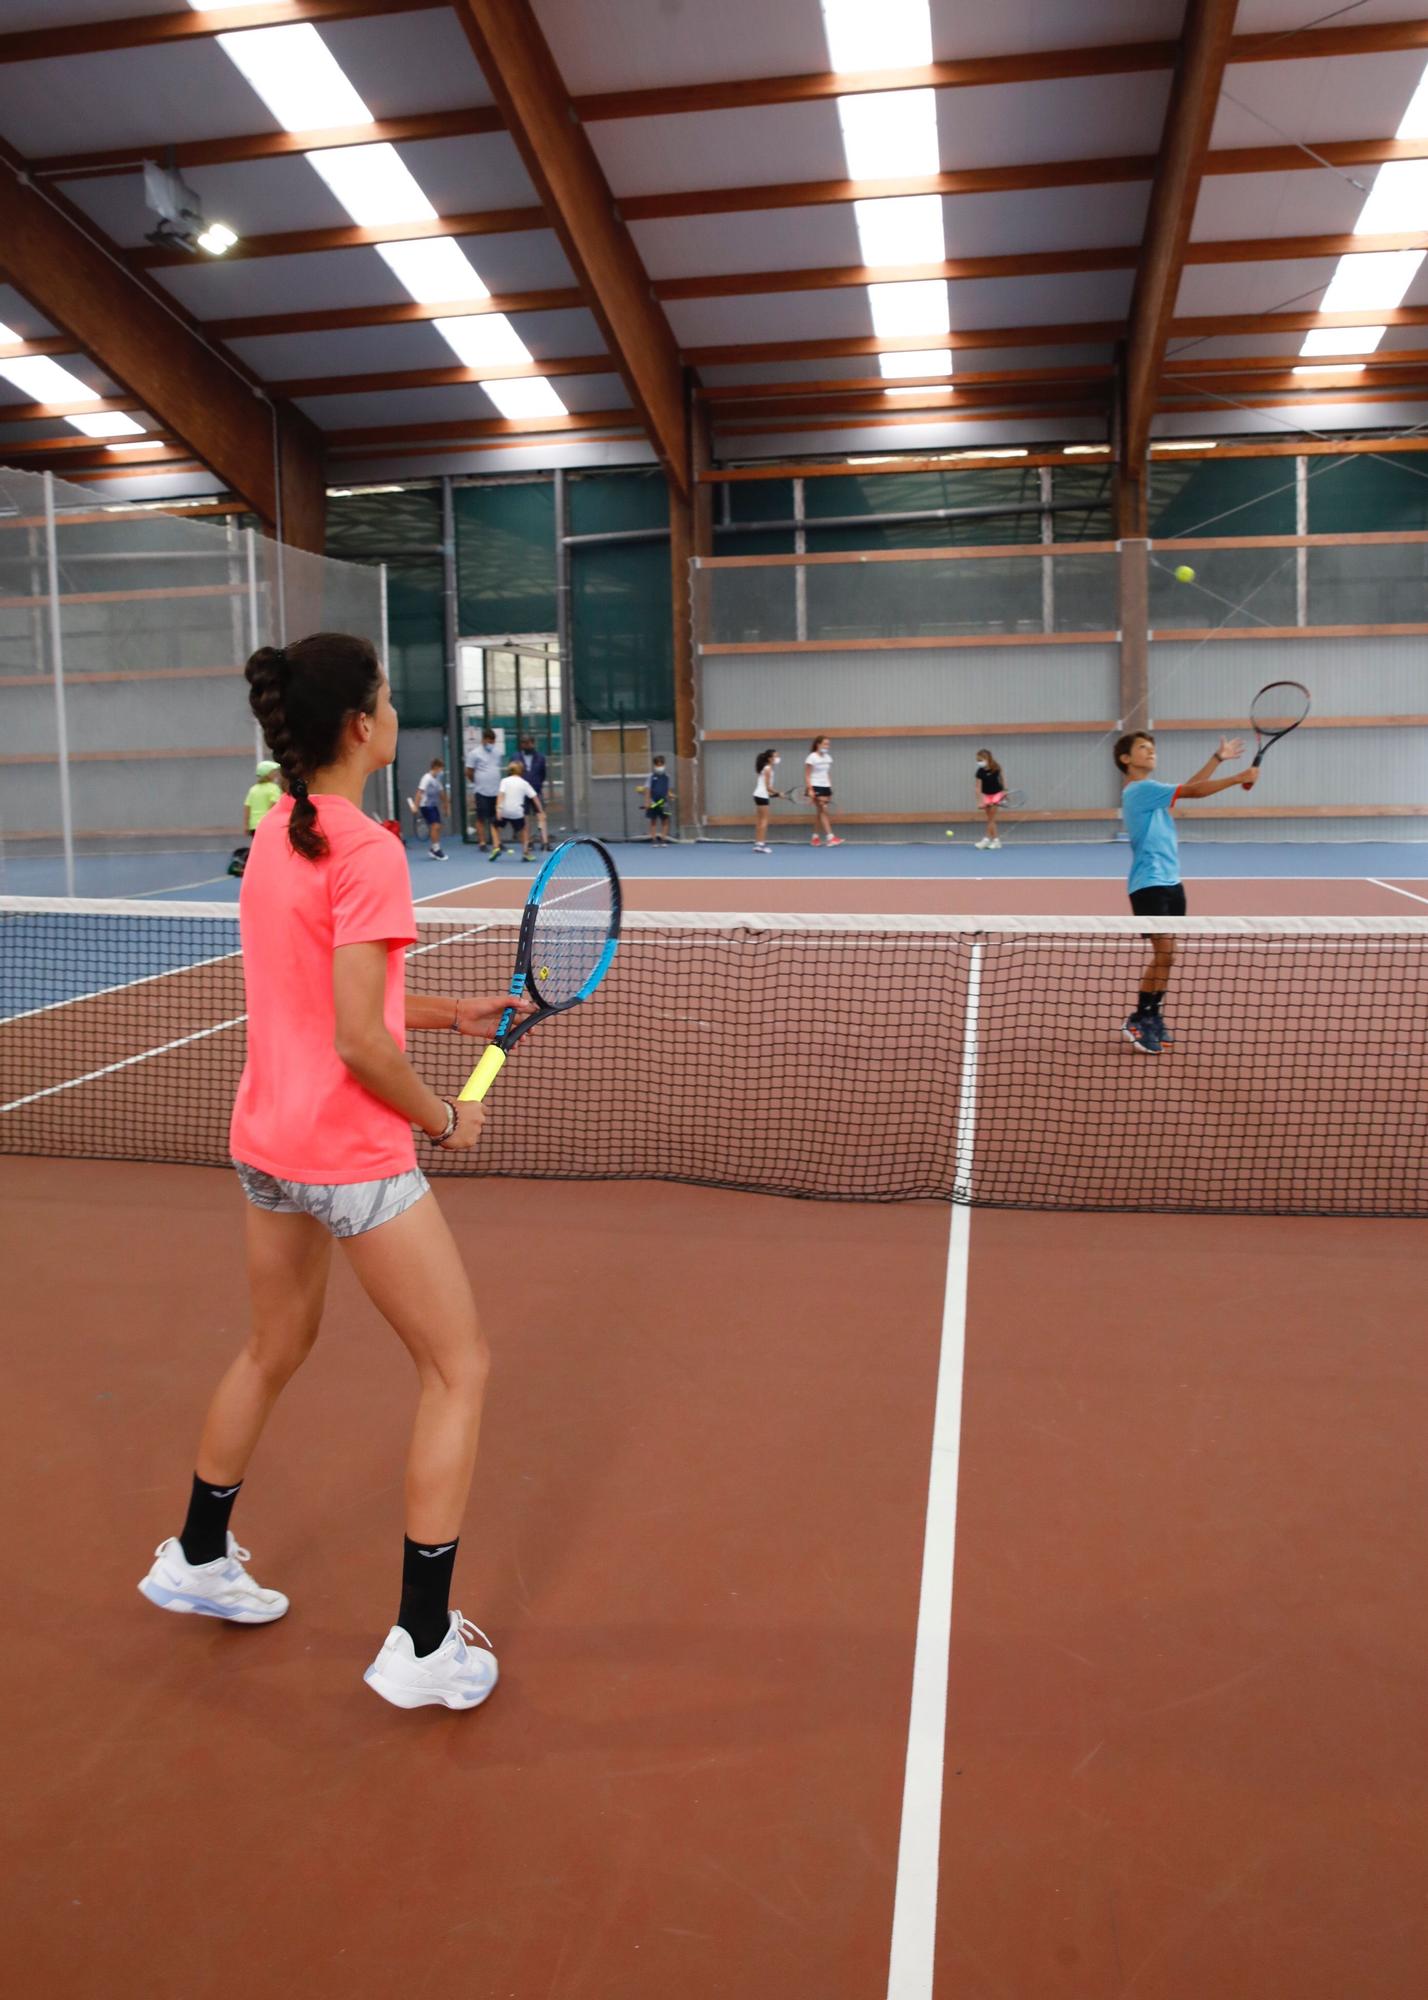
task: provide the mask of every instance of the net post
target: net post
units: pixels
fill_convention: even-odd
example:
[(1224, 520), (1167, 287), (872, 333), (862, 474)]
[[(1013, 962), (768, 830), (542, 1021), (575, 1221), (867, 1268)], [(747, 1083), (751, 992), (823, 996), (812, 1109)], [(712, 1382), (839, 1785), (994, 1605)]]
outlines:
[[(384, 561), (378, 565), (379, 585), (380, 655), (382, 669), (390, 684), (388, 565)], [(384, 793), (387, 819), (391, 820), (397, 818), (396, 807), (395, 762), (386, 767), (384, 775)], [(461, 789), (465, 773), (459, 748), (455, 758), (455, 795), (458, 800), (463, 796)]]
[[(258, 650), (260, 639), (259, 589), (257, 571), (257, 531), (251, 526), (245, 530), (247, 585), (248, 624), (248, 645), (250, 655)], [(254, 719), (255, 754), (258, 761), (264, 761), (266, 750), (261, 725)]]
[(982, 966), (985, 947), (980, 938), (974, 938), (970, 947), (959, 1085), (952, 1199), (957, 1203), (970, 1204), (973, 1198), (973, 1173), (975, 1154)]
[(54, 475), (46, 471), (43, 476), (51, 653), (56, 720), (56, 747), (58, 766), (66, 894), (72, 899), (76, 894), (72, 803), (70, 788), (67, 719), (64, 680), (61, 606), (59, 582)]

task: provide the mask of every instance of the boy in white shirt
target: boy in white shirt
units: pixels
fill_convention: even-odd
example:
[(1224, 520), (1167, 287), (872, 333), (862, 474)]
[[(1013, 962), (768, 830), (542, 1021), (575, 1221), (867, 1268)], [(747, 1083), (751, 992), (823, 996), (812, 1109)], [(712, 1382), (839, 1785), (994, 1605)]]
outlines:
[(523, 862), (530, 862), (530, 820), (527, 816), (527, 802), (538, 798), (535, 790), (523, 774), (523, 763), (517, 758), (511, 761), (499, 786), (497, 797), (497, 820), (492, 829), (495, 843), (491, 856), (492, 862), (500, 858), (502, 830), (513, 840), (519, 834)]

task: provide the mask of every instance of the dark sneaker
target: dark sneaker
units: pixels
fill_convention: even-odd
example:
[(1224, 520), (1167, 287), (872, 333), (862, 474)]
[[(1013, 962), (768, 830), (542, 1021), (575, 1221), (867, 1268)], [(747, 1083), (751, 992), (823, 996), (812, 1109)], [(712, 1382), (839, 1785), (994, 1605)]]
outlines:
[(1127, 1040), (1141, 1052), (1155, 1055), (1161, 1053), (1162, 1043), (1161, 1024), (1155, 1017), (1133, 1014), (1124, 1021), (1122, 1031)]

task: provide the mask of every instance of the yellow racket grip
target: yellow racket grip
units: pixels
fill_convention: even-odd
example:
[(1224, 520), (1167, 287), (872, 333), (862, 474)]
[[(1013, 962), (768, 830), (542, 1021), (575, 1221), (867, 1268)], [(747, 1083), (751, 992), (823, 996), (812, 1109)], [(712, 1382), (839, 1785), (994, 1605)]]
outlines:
[(506, 1052), (494, 1043), (486, 1048), (476, 1068), (459, 1094), (459, 1101), (482, 1101), (506, 1062)]

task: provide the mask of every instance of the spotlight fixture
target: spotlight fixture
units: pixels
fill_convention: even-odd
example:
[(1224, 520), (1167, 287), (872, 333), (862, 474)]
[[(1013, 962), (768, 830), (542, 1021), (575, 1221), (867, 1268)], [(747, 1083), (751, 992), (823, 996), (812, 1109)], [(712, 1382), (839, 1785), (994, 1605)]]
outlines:
[(210, 222), (203, 212), (199, 196), (174, 169), (162, 167), (153, 162), (144, 162), (144, 183), (146, 205), (159, 219), (156, 227), (147, 233), (146, 240), (160, 247), (178, 247), (194, 254), (200, 251), (212, 256), (222, 256), (239, 241), (236, 232), (221, 222)]

